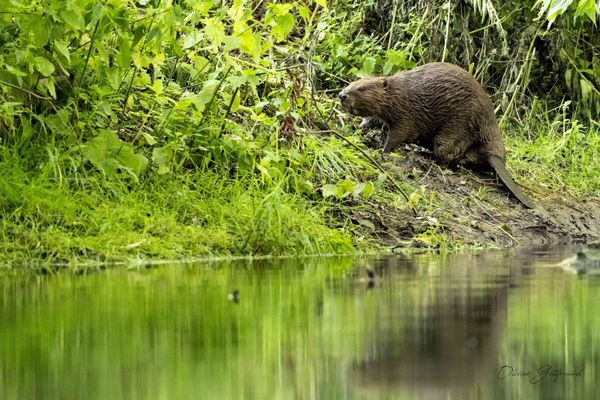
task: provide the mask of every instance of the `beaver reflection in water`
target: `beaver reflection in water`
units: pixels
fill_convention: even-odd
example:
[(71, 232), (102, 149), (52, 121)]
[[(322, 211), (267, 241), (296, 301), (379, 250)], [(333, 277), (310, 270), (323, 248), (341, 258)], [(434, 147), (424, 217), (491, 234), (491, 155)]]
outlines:
[(366, 77), (352, 83), (338, 94), (343, 108), (352, 114), (368, 118), (360, 125), (366, 127), (381, 125), (388, 127), (388, 136), (383, 151), (388, 153), (401, 143), (418, 143), (433, 150), (435, 158), (443, 165), (453, 165), (459, 163), (481, 166), (490, 166), (514, 196), (530, 209), (535, 205), (518, 187), (505, 167), (505, 148), (491, 101), (482, 87), (470, 73), (455, 65), (447, 63), (429, 63), (411, 70), (402, 72), (390, 77)]

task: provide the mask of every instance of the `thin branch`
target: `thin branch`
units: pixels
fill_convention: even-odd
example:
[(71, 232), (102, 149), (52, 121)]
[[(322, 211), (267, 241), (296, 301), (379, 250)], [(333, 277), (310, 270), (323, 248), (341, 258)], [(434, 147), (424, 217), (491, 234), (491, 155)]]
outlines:
[(5, 81), (0, 80), (0, 84), (3, 85), (19, 90), (33, 97), (44, 100), (53, 100), (52, 98), (39, 95), (29, 90), (25, 89), (21, 87)]

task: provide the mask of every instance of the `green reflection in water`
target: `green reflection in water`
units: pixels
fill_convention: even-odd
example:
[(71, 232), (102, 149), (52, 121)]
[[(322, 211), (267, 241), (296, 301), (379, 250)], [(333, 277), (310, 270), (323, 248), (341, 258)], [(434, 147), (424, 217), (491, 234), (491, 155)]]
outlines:
[[(600, 326), (595, 311), (600, 308), (600, 286), (593, 280), (578, 278), (554, 268), (542, 268), (538, 258), (510, 257), (501, 252), (478, 255), (391, 257), (379, 259), (333, 258), (181, 265), (139, 270), (109, 270), (85, 276), (62, 274), (50, 277), (35, 275), (4, 276), (0, 278), (0, 399), (449, 399), (593, 399), (596, 394)], [(578, 377), (546, 377), (534, 385), (530, 381), (545, 364), (570, 372), (584, 371)], [(498, 377), (498, 369), (505, 364), (513, 373)], [(375, 270), (377, 279), (367, 280), (366, 267)], [(227, 299), (234, 289), (240, 290), (238, 302)]]

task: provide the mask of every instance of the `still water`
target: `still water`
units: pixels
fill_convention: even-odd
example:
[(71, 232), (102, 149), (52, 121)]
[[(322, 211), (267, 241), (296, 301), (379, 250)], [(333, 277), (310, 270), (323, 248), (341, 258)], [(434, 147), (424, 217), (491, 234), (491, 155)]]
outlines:
[[(600, 370), (600, 280), (592, 277), (577, 277), (551, 265), (561, 256), (532, 251), (528, 254), (492, 253), (441, 256), (437, 255), (393, 256), (374, 258), (307, 258), (291, 260), (245, 261), (104, 270), (80, 275), (62, 273), (51, 276), (28, 273), (0, 275), (0, 400), (140, 399), (600, 399), (597, 381)], [(375, 279), (368, 278), (367, 269), (375, 272)]]

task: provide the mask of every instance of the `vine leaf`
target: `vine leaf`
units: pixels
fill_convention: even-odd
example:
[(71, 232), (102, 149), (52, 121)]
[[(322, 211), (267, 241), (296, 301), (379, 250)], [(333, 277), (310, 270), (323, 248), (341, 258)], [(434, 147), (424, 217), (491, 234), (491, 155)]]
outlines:
[(140, 174), (144, 172), (148, 164), (148, 159), (143, 155), (135, 153), (132, 145), (121, 140), (114, 131), (108, 130), (103, 130), (93, 139), (82, 146), (82, 150), (85, 157), (97, 168), (107, 176), (118, 176), (120, 172), (124, 172), (128, 174), (137, 181)]

